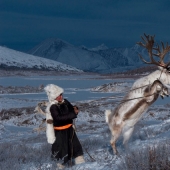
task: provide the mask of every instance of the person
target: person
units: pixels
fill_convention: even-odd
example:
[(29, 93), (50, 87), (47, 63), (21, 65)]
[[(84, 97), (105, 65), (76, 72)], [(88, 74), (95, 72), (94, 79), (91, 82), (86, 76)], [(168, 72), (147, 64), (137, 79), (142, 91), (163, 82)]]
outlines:
[(46, 109), (46, 131), (47, 139), (48, 143), (52, 144), (52, 148), (51, 149), (52, 153), (52, 157), (58, 160), (62, 160), (62, 164), (58, 164), (58, 165), (61, 169), (65, 167), (67, 165), (72, 164), (72, 159), (74, 158), (76, 164), (84, 163), (85, 161), (83, 155), (83, 150), (79, 140), (73, 127), (73, 119), (77, 118), (78, 113), (79, 111), (77, 106), (73, 106), (68, 100), (63, 98), (63, 95), (64, 89), (60, 87), (53, 84), (48, 84), (44, 89), (46, 92), (48, 97), (49, 103)]

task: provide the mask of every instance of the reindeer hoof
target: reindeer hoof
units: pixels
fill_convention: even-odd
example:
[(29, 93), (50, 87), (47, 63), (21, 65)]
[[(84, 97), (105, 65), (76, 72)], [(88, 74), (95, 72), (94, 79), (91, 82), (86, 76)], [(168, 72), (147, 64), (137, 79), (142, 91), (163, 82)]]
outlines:
[(121, 158), (121, 155), (118, 153), (117, 155), (116, 153), (116, 157)]

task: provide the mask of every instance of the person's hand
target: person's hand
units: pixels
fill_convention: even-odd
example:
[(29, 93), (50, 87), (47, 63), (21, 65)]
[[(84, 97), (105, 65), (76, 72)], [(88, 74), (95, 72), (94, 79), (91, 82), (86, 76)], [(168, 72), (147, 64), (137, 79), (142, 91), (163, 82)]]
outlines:
[(48, 119), (45, 121), (49, 124), (53, 124), (53, 120), (52, 119)]
[(73, 106), (74, 110), (74, 111), (77, 115), (79, 111), (77, 106)]

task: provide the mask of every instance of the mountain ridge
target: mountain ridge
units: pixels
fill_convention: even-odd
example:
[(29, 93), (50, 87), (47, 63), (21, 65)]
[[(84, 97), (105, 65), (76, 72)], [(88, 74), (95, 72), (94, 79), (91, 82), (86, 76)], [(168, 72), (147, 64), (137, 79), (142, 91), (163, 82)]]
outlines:
[(47, 70), (65, 72), (83, 72), (83, 71), (71, 66), (55, 61), (32, 55), (21, 52), (4, 47), (0, 46), (0, 68), (3, 69), (17, 69), (36, 70)]
[[(146, 61), (149, 61), (147, 50), (138, 45), (137, 44), (130, 48), (109, 48), (103, 44), (95, 48), (90, 48), (89, 50), (86, 46), (81, 46), (77, 47), (60, 39), (51, 38), (46, 40), (42, 42), (27, 53), (28, 54), (21, 52), (17, 51), (0, 46), (0, 60), (1, 58), (0, 67), (2, 69), (25, 69), (30, 70), (28, 69), (39, 70), (55, 70), (61, 72), (83, 72), (104, 74), (108, 74), (121, 72), (128, 72), (131, 70), (135, 70), (139, 68), (147, 67), (149, 65), (144, 64), (142, 60), (140, 59), (139, 54), (141, 54)], [(168, 59), (170, 60), (170, 55), (168, 55)]]
[(106, 45), (102, 44), (97, 47), (87, 49), (89, 48), (85, 47), (86, 46), (77, 47), (60, 39), (58, 39), (52, 38), (54, 39), (49, 39), (45, 40), (29, 51), (28, 53), (34, 55), (41, 57), (50, 59), (70, 65), (79, 69), (81, 69), (86, 72), (106, 73), (111, 73), (118, 72), (123, 70), (126, 71), (140, 67), (144, 66), (144, 64), (140, 59), (138, 55), (140, 53), (142, 53), (143, 57), (147, 59), (147, 51), (139, 46), (140, 45), (134, 45), (133, 47), (129, 48), (108, 48)]

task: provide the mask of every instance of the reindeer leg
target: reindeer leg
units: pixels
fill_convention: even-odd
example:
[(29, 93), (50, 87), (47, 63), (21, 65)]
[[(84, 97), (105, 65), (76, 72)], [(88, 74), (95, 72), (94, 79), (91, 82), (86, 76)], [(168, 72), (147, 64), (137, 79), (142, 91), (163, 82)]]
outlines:
[(145, 92), (144, 95), (147, 103), (151, 104), (156, 101), (159, 96), (160, 95), (163, 99), (165, 95), (168, 95), (168, 88), (162, 84), (162, 82), (158, 80), (155, 80), (152, 84), (152, 85), (146, 88), (144, 92)]
[(125, 147), (126, 151), (128, 148), (128, 142), (133, 132), (134, 128), (135, 127), (129, 127), (124, 131), (123, 132), (123, 139), (124, 137), (123, 143)]
[(118, 126), (116, 126), (111, 130), (112, 136), (112, 137), (110, 141), (110, 143), (114, 152), (118, 157), (119, 154), (117, 150), (116, 143), (116, 142), (118, 139), (121, 133), (121, 128), (122, 130), (121, 125)]
[(116, 141), (118, 140), (113, 137), (113, 139), (111, 139), (110, 143), (114, 152), (115, 155), (118, 155), (118, 152), (116, 146)]
[(160, 95), (162, 98), (163, 99), (166, 95), (168, 97), (169, 96), (168, 92), (168, 88), (164, 86), (163, 86), (162, 90), (160, 94)]

